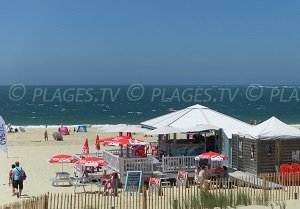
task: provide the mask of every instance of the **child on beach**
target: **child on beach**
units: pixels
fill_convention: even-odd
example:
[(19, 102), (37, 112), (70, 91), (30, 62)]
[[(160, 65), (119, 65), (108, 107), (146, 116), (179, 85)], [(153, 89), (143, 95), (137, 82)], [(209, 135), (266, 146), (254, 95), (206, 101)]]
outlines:
[(13, 181), (13, 176), (12, 171), (15, 167), (15, 164), (12, 164), (11, 169), (9, 173), (9, 186), (12, 186), (12, 194), (15, 195), (15, 190), (13, 184), (14, 184)]

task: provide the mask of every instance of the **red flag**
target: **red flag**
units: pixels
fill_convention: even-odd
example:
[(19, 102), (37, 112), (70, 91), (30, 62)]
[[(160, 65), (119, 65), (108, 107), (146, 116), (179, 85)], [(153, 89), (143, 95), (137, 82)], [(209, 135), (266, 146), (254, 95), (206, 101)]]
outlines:
[(89, 149), (88, 140), (86, 137), (86, 140), (82, 149), (82, 153), (85, 154), (89, 154)]
[(96, 141), (96, 145), (95, 143), (96, 147), (96, 150), (100, 150), (100, 140), (98, 135), (97, 134)]

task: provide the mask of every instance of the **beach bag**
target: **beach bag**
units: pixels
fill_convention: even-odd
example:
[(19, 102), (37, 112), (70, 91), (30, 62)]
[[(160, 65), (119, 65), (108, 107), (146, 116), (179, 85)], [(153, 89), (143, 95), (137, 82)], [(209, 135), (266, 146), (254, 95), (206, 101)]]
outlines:
[(20, 174), (21, 172), (21, 180), (26, 180), (27, 176), (25, 172), (25, 171), (22, 170), (22, 167), (21, 170), (17, 169)]
[(25, 172), (23, 170), (22, 175), (22, 180), (26, 180), (27, 176)]

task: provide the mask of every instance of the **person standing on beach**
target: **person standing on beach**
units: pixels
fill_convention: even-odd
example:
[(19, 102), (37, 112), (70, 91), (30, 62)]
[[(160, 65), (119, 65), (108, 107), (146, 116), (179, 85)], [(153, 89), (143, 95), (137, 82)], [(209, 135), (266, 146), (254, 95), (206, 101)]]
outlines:
[(17, 160), (15, 163), (15, 167), (16, 166), (12, 171), (12, 175), (14, 191), (19, 199), (20, 195), (21, 196), (23, 188), (23, 180), (27, 179), (26, 178), (26, 176), (25, 172), (21, 166), (20, 168), (20, 164)]
[(12, 171), (15, 167), (15, 164), (12, 164), (11, 169), (9, 173), (9, 186), (13, 187), (12, 188), (12, 194), (15, 195), (15, 190), (13, 184), (14, 186), (13, 180)]
[(46, 141), (48, 141), (48, 135), (47, 130), (45, 130), (44, 135), (45, 142)]
[(48, 125), (46, 125), (45, 128), (44, 137), (45, 141), (48, 141), (48, 133), (47, 129)]

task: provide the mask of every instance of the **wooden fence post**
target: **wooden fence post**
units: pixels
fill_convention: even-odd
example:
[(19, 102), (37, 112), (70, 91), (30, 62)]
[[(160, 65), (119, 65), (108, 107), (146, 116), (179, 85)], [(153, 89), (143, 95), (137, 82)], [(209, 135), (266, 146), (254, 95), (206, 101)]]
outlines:
[(143, 209), (147, 209), (147, 191), (145, 187), (143, 189)]
[(48, 209), (49, 199), (49, 193), (45, 195), (44, 196), (44, 209)]
[(266, 199), (266, 177), (264, 174), (262, 180), (262, 184), (263, 196), (265, 202)]
[(174, 209), (178, 209), (178, 200), (174, 200), (173, 203), (173, 207)]

